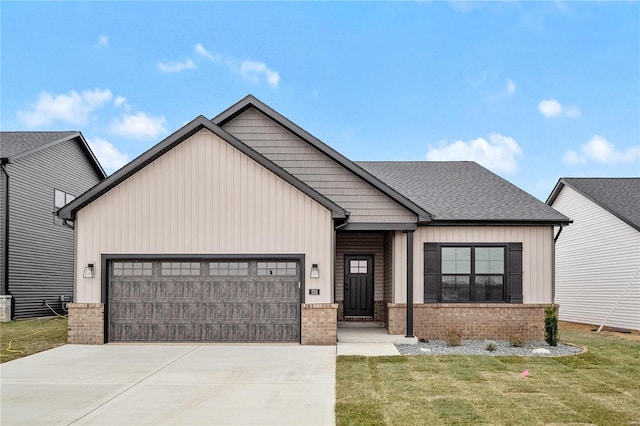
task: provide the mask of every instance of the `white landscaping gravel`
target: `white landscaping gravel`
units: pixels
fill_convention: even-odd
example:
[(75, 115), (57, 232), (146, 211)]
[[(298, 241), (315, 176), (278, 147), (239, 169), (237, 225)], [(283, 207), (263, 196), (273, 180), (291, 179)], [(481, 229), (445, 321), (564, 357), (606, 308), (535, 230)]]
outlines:
[[(513, 347), (506, 341), (483, 339), (477, 340), (463, 340), (461, 346), (448, 346), (444, 340), (431, 340), (428, 342), (420, 342), (416, 345), (398, 344), (395, 345), (400, 353), (404, 355), (473, 355), (496, 356), (522, 356), (545, 357), (554, 357), (578, 354), (584, 352), (583, 348), (575, 346), (560, 343), (556, 346), (551, 346), (544, 342), (525, 342), (522, 347)], [(493, 341), (496, 345), (496, 350), (492, 352), (485, 349), (488, 341)], [(543, 348), (548, 350), (549, 354), (535, 353), (533, 351), (538, 348)]]

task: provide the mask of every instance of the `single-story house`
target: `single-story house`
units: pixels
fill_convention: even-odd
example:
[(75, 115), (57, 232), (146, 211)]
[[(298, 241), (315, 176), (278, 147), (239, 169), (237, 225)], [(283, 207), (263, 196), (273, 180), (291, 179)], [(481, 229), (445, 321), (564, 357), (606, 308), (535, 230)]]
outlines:
[(306, 344), (335, 344), (338, 321), (383, 321), (389, 333), (423, 337), (442, 337), (451, 326), (461, 327), (468, 336), (543, 338), (543, 309), (553, 303), (554, 227), (569, 222), (568, 218), (474, 162), (353, 162), (253, 96), (247, 96), (211, 120), (199, 116), (59, 211), (60, 218), (76, 223), (76, 294), (69, 315), (69, 340), (78, 344), (119, 341), (288, 341)]
[(546, 203), (573, 219), (573, 224), (563, 230), (556, 244), (556, 290), (555, 301), (561, 305), (560, 320), (640, 331), (640, 178), (560, 178)]
[(0, 132), (0, 244), (0, 320), (7, 321), (11, 319), (50, 316), (63, 313), (73, 296), (74, 258), (74, 229), (54, 214), (56, 210), (86, 191), (106, 177), (105, 173), (81, 133), (73, 131), (57, 132)]

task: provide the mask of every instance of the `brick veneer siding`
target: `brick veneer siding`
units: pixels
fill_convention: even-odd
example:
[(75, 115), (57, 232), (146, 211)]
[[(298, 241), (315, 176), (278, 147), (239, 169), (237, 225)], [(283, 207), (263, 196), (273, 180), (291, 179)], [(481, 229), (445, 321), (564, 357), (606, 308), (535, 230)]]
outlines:
[(306, 345), (336, 345), (337, 339), (337, 316), (338, 304), (302, 304), (301, 315), (301, 344)]
[(7, 322), (11, 321), (11, 306), (12, 296), (8, 295), (2, 295), (0, 298), (0, 322)]
[[(544, 341), (544, 309), (550, 304), (414, 304), (413, 319), (414, 335), (419, 338), (432, 339), (443, 339), (447, 330), (454, 327), (462, 330), (465, 338), (507, 339), (511, 336), (520, 336), (526, 340)], [(406, 304), (387, 304), (389, 334), (404, 334), (406, 330)]]
[(344, 313), (344, 301), (337, 301), (338, 306), (337, 317), (338, 321), (367, 321), (386, 322), (386, 307), (387, 303), (383, 301), (374, 301), (374, 314), (373, 318), (345, 318)]
[(74, 303), (69, 305), (68, 318), (68, 342), (75, 344), (104, 344), (104, 305), (100, 303)]

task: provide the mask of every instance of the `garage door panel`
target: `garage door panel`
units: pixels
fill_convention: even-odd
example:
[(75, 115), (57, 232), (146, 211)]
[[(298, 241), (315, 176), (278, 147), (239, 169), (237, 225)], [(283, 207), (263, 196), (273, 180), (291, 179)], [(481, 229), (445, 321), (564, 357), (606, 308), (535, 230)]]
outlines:
[(156, 317), (155, 311), (157, 307), (152, 303), (128, 302), (129, 299), (122, 299), (113, 303), (112, 309), (110, 311), (110, 316), (111, 320), (127, 320), (133, 318), (140, 320), (152, 319)]
[[(173, 262), (165, 261), (143, 262), (129, 261), (125, 263), (114, 261), (110, 270), (109, 297), (109, 341), (299, 341), (300, 331), (300, 299), (299, 278), (290, 274), (300, 272), (299, 264), (295, 262), (280, 263), (255, 261), (247, 262)], [(263, 270), (257, 270), (260, 263)]]

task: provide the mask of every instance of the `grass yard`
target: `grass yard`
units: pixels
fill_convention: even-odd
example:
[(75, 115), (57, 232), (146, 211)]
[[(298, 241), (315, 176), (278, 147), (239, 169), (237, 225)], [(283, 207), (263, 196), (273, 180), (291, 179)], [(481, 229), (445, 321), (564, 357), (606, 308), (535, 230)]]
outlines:
[(67, 319), (58, 317), (40, 319), (18, 320), (4, 323), (0, 323), (0, 362), (5, 362), (56, 347), (67, 343)]
[[(528, 424), (570, 423), (608, 425), (640, 425), (640, 337), (622, 338), (612, 334), (598, 335), (589, 331), (561, 330), (561, 340), (588, 347), (588, 352), (575, 356), (555, 358), (467, 356), (420, 356), (370, 357), (342, 356), (337, 359), (337, 388), (336, 417), (338, 425), (404, 425), (467, 424)], [(520, 375), (526, 368), (531, 376), (524, 378)]]

